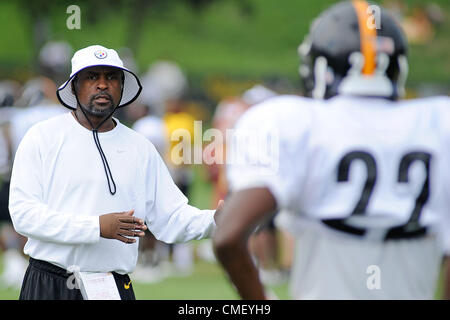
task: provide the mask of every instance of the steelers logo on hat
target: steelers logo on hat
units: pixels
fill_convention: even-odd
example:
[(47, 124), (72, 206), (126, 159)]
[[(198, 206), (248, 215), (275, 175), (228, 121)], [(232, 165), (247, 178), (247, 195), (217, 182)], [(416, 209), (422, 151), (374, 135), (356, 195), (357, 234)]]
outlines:
[(106, 51), (102, 50), (98, 50), (94, 52), (94, 55), (99, 59), (103, 59), (107, 57), (107, 55)]

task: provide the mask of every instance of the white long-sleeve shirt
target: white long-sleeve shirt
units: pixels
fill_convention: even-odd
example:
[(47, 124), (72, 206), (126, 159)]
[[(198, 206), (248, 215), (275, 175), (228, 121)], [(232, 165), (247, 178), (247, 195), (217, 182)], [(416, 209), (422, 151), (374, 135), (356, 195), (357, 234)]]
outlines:
[(113, 130), (99, 134), (99, 139), (109, 164), (117, 189), (115, 196), (110, 194), (103, 165), (91, 131), (80, 125), (71, 114), (67, 113), (36, 124), (26, 134), (19, 146), (14, 160), (10, 191), (9, 210), (16, 231), (29, 238), (23, 252), (34, 258), (47, 261), (63, 268), (78, 267), (81, 271), (100, 272), (115, 271), (122, 274), (132, 272), (136, 264), (138, 252), (138, 243), (126, 244), (117, 240), (100, 238), (99, 216), (108, 213), (135, 210), (134, 216), (144, 219), (149, 229), (157, 239), (169, 243), (184, 242), (211, 236), (215, 226), (213, 210), (200, 210), (189, 205), (187, 199), (174, 183), (167, 169), (155, 148), (146, 138), (123, 125), (116, 119), (117, 125)]

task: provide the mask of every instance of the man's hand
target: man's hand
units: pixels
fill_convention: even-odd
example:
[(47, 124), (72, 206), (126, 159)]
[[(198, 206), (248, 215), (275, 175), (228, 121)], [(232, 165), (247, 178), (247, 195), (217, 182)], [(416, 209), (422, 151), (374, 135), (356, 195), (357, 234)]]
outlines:
[(147, 228), (142, 219), (137, 218), (133, 216), (134, 210), (125, 212), (104, 214), (99, 217), (100, 225), (100, 236), (104, 238), (111, 239), (116, 239), (125, 243), (135, 243), (137, 239), (126, 238), (129, 237), (142, 237), (146, 234), (144, 232)]

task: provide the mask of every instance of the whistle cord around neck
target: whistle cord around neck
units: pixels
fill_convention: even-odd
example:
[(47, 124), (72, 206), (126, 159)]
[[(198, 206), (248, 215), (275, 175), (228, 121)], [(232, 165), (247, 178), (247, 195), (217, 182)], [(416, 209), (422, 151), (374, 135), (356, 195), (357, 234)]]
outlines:
[[(109, 191), (111, 195), (114, 195), (117, 191), (115, 183), (106, 157), (101, 146), (98, 134), (98, 130), (115, 111), (116, 107), (95, 129), (90, 120), (87, 116), (83, 108), (79, 102), (77, 96), (75, 95), (79, 106), (82, 112), (89, 123), (92, 129), (94, 141), (101, 157), (107, 180)], [(79, 122), (78, 118), (74, 110), (74, 114), (78, 121)]]
[[(98, 131), (99, 130), (96, 129), (92, 130), (95, 143), (100, 154), (103, 164), (105, 172), (107, 179), (108, 187), (111, 194), (113, 196), (116, 192), (116, 185), (113, 178), (107, 159), (102, 149), (98, 135)], [(113, 189), (111, 189), (111, 188), (111, 183), (113, 187)]]

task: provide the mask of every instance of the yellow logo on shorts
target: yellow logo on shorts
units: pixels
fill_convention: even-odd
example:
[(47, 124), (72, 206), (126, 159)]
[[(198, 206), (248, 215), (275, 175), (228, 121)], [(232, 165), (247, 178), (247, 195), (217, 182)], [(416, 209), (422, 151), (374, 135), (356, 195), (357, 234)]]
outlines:
[(127, 290), (130, 288), (131, 280), (128, 284), (124, 283), (124, 288)]

